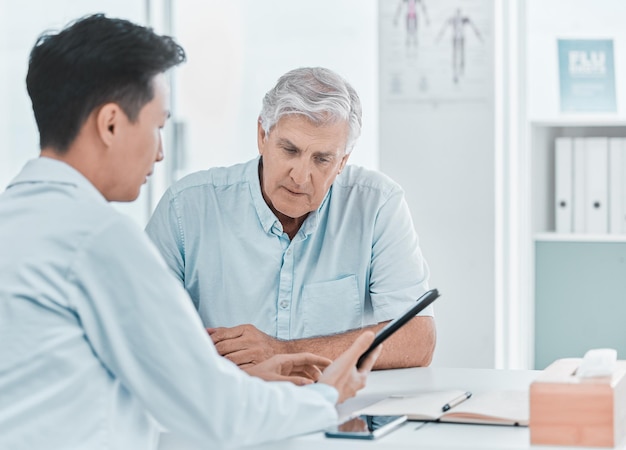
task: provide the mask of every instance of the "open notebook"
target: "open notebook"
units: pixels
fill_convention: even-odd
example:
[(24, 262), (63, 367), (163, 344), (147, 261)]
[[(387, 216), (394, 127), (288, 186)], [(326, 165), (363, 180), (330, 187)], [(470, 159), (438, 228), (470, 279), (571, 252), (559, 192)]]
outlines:
[(474, 394), (468, 399), (444, 412), (441, 408), (466, 392), (461, 390), (447, 390), (441, 391), (420, 393), (403, 396), (392, 396), (358, 411), (359, 414), (382, 415), (407, 415), (409, 420), (488, 424), (527, 426), (529, 417), (529, 397), (527, 391), (494, 391)]

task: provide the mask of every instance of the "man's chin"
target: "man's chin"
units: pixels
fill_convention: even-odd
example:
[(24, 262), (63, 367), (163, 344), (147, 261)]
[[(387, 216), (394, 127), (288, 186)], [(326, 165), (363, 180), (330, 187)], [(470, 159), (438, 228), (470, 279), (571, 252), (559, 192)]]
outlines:
[(310, 211), (306, 210), (290, 208), (289, 207), (285, 207), (283, 208), (277, 208), (276, 211), (287, 218), (296, 220), (296, 219), (300, 218), (305, 217), (309, 214)]
[(130, 193), (120, 194), (110, 197), (107, 198), (108, 201), (111, 202), (127, 203), (135, 201), (139, 196), (140, 192), (139, 188), (135, 193)]

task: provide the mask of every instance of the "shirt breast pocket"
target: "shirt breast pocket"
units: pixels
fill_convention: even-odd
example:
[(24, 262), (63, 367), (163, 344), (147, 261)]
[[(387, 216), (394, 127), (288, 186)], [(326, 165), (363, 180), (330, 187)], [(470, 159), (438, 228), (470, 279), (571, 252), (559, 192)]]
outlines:
[(303, 288), (303, 302), (302, 309), (303, 313), (304, 337), (334, 334), (361, 327), (363, 322), (363, 306), (359, 298), (357, 279), (355, 275), (351, 275), (337, 280), (307, 284)]

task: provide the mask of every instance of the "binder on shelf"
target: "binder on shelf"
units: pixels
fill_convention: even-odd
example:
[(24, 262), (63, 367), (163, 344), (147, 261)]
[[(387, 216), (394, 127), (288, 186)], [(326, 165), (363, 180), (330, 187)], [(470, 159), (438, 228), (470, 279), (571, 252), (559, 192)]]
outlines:
[(610, 138), (609, 142), (609, 232), (612, 234), (621, 234), (626, 233), (626, 138)]
[(573, 231), (576, 233), (586, 233), (585, 209), (586, 201), (586, 172), (585, 168), (586, 164), (585, 138), (574, 138), (573, 143)]
[(573, 145), (572, 138), (566, 137), (560, 137), (555, 140), (555, 211), (556, 233), (571, 233), (574, 231), (573, 226), (573, 161)]
[(586, 138), (585, 147), (586, 172), (585, 177), (586, 184), (585, 195), (585, 232), (605, 235), (608, 231), (608, 138), (605, 137), (595, 138)]

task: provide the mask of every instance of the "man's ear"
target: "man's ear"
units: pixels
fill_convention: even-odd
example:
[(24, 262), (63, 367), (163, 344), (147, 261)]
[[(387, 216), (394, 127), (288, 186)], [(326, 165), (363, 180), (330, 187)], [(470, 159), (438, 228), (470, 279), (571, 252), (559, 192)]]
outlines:
[(120, 120), (123, 116), (121, 109), (116, 103), (108, 103), (99, 108), (97, 113), (96, 120), (97, 131), (100, 138), (105, 145), (105, 146), (110, 147), (113, 143), (116, 136), (117, 129), (120, 124)]
[(342, 158), (339, 169), (338, 173), (342, 173), (341, 172), (345, 166), (349, 158), (351, 153), (346, 153)]

